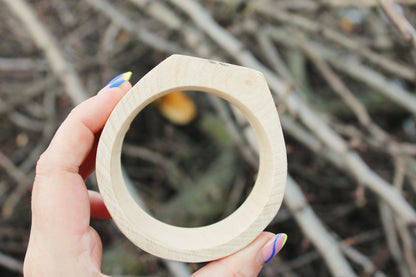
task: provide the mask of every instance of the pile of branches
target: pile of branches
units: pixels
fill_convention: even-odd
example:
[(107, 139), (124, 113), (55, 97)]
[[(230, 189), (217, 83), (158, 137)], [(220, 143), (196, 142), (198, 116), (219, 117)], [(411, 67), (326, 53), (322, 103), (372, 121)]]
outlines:
[[(416, 276), (415, 241), (416, 211), (414, 207), (416, 192), (416, 102), (415, 87), (416, 33), (411, 23), (416, 21), (411, 9), (416, 4), (414, 0), (389, 1), (322, 0), (278, 1), (209, 0), (201, 1), (182, 0), (160, 1), (135, 0), (123, 1), (91, 0), (71, 2), (60, 0), (47, 1), (1, 0), (0, 5), (0, 31), (3, 39), (0, 48), (0, 79), (1, 87), (0, 110), (0, 206), (2, 214), (0, 233), (0, 265), (7, 273), (20, 272), (30, 226), (29, 199), (36, 161), (65, 115), (72, 107), (92, 95), (113, 76), (130, 68), (140, 77), (170, 54), (176, 53), (192, 55), (254, 68), (264, 73), (276, 102), (287, 142), (289, 173), (283, 207), (268, 230), (289, 233), (288, 243), (279, 258), (267, 265), (261, 276)], [(224, 123), (230, 138), (247, 164), (257, 165), (257, 150), (253, 132), (235, 108), (212, 99), (210, 107)], [(136, 274), (162, 274), (187, 277), (193, 266), (162, 261), (139, 254), (140, 258), (154, 266)], [(126, 153), (155, 164), (173, 164), (155, 151), (127, 145)], [(234, 207), (247, 197), (250, 185), (231, 185), (229, 191)], [(97, 222), (98, 227), (104, 228), (103, 241), (109, 245), (119, 234)], [(161, 165), (164, 171), (172, 166)], [(117, 274), (113, 267), (109, 273)]]

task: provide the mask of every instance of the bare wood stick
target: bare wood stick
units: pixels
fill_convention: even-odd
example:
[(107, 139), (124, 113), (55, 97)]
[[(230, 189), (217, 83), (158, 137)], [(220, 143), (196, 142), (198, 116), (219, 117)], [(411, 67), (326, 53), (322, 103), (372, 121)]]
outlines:
[(5, 170), (18, 184), (14, 191), (8, 197), (2, 208), (2, 215), (6, 218), (11, 216), (17, 203), (20, 199), (23, 194), (32, 186), (32, 179), (30, 178), (17, 167), (15, 165), (7, 156), (0, 152), (0, 166), (4, 168)]
[(40, 59), (36, 60), (27, 58), (12, 58), (0, 57), (0, 71), (44, 71), (48, 69), (48, 68), (45, 61)]
[(415, 51), (416, 49), (416, 31), (405, 16), (398, 10), (397, 4), (390, 0), (376, 0), (385, 13), (389, 18), (401, 35), (403, 40), (412, 44)]
[(2, 253), (0, 253), (0, 265), (10, 270), (18, 273), (23, 274), (23, 264), (22, 262), (15, 259)]
[(411, 236), (409, 231), (405, 225), (400, 219), (396, 219), (396, 223), (401, 239), (402, 243), (402, 247), (404, 251), (404, 257), (409, 267), (410, 272), (412, 276), (416, 276), (416, 263), (413, 251), (414, 245), (414, 241)]
[(402, 191), (403, 184), (404, 180), (406, 167), (405, 164), (406, 159), (402, 156), (400, 155), (396, 155), (396, 157), (394, 157), (394, 165), (395, 171), (394, 169), (393, 185), (400, 191)]
[(341, 250), (349, 259), (362, 266), (364, 270), (364, 274), (360, 276), (367, 276), (373, 275), (376, 277), (387, 277), (387, 275), (383, 272), (378, 270), (377, 268), (371, 260), (367, 257), (351, 246), (344, 242), (340, 244), (340, 248)]
[(86, 95), (85, 90), (71, 63), (67, 62), (61, 52), (58, 44), (56, 41), (37, 17), (31, 6), (27, 4), (25, 0), (3, 0), (3, 1), (15, 15), (15, 16), (19, 18), (36, 44), (44, 51), (52, 70), (63, 83), (65, 85), (67, 92), (75, 104), (79, 103), (86, 99)]
[(25, 174), (21, 172), (9, 158), (1, 152), (0, 153), (0, 166), (5, 169), (5, 170), (15, 181), (19, 183), (23, 183), (29, 186), (31, 185), (32, 181), (32, 179), (28, 178)]
[(330, 235), (312, 209), (308, 204), (307, 201), (296, 182), (290, 177), (288, 177), (285, 198), (285, 202), (293, 214), (294, 217), (304, 233), (314, 244), (324, 258), (333, 276), (357, 276), (342, 254), (339, 246), (335, 239)]
[(400, 246), (397, 233), (398, 233), (395, 227), (394, 216), (390, 208), (384, 203), (381, 202), (378, 204), (379, 208), (382, 222), (384, 231), (386, 235), (387, 244), (390, 252), (397, 265), (402, 276), (407, 277), (411, 277), (410, 273), (403, 256), (402, 250)]
[(193, 21), (242, 65), (256, 69), (264, 73), (273, 92), (282, 97), (284, 102), (292, 113), (298, 116), (303, 122), (307, 126), (329, 147), (337, 153), (350, 173), (378, 195), (385, 201), (408, 223), (416, 221), (416, 212), (402, 196), (388, 183), (379, 176), (367, 166), (358, 154), (348, 149), (346, 142), (335, 132), (314, 112), (310, 109), (306, 103), (294, 93), (285, 94), (285, 85), (277, 76), (265, 67), (247, 50), (246, 51), (240, 42), (215, 22), (212, 18), (198, 3), (187, 0), (171, 0), (175, 5), (188, 14), (193, 20)]

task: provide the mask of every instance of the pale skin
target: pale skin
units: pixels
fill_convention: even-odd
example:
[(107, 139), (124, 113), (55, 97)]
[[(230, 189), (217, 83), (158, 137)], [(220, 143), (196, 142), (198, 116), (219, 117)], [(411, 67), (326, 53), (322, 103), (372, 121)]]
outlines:
[[(24, 263), (24, 276), (39, 276), (108, 276), (101, 273), (102, 243), (98, 234), (90, 225), (90, 217), (107, 219), (111, 218), (99, 193), (86, 190), (85, 181), (95, 168), (96, 145), (100, 133), (112, 110), (124, 95), (131, 87), (130, 82), (125, 82), (119, 87), (102, 89), (99, 94), (85, 101), (73, 109), (57, 131), (47, 150), (42, 154), (37, 164), (36, 173), (32, 195), (32, 222), (29, 243)], [(248, 246), (242, 250), (228, 257), (212, 262), (193, 274), (194, 277), (215, 276), (257, 276), (264, 264), (264, 260), (260, 254), (262, 247), (275, 235), (264, 231)]]

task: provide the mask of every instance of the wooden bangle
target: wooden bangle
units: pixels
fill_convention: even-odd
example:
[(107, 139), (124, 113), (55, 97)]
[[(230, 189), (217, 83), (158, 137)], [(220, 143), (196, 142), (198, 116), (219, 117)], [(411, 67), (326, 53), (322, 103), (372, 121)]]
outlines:
[[(186, 262), (201, 262), (213, 260), (227, 256), (245, 247), (259, 235), (275, 216), (282, 202), (286, 180), (287, 168), (285, 145), (279, 119), (274, 102), (264, 77), (260, 72), (242, 67), (214, 61), (179, 55), (173, 55), (166, 59), (147, 74), (127, 93), (112, 112), (101, 134), (97, 152), (96, 169), (99, 188), (107, 208), (118, 227), (135, 245), (150, 253), (163, 258)], [(174, 91), (202, 91), (222, 97), (240, 109), (255, 131), (259, 146), (260, 162), (257, 180), (248, 198), (234, 213), (217, 223), (202, 227), (186, 228), (169, 225), (154, 218), (144, 211), (134, 200), (129, 193), (123, 179), (120, 159), (123, 140), (129, 126), (138, 113), (149, 104), (158, 98)]]

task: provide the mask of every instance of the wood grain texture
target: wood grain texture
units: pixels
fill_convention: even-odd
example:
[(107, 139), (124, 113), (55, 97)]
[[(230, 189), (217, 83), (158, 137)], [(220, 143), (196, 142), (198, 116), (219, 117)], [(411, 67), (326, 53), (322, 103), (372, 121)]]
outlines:
[[(105, 126), (98, 145), (96, 166), (99, 188), (107, 207), (119, 229), (137, 246), (154, 255), (168, 259), (186, 262), (201, 262), (213, 260), (229, 255), (245, 247), (259, 235), (275, 216), (282, 202), (285, 187), (287, 171), (286, 152), (281, 126), (274, 102), (264, 77), (260, 72), (242, 67), (209, 60), (179, 55), (172, 55), (157, 66), (142, 78), (126, 95), (115, 108)], [(125, 134), (131, 122), (142, 109), (159, 97), (175, 91), (191, 91), (189, 90), (206, 92), (222, 97), (240, 109), (253, 127), (259, 144), (260, 156), (260, 164), (257, 180), (248, 198), (234, 213), (217, 223), (202, 227), (186, 228), (169, 225), (154, 218), (139, 207), (128, 192), (123, 180), (120, 161), (121, 149)]]

